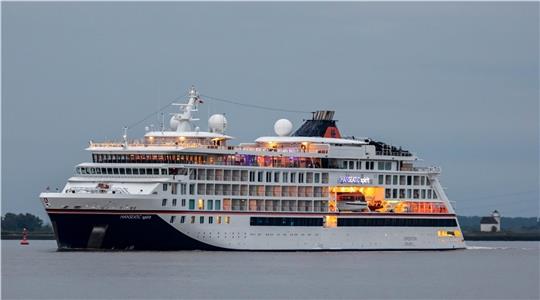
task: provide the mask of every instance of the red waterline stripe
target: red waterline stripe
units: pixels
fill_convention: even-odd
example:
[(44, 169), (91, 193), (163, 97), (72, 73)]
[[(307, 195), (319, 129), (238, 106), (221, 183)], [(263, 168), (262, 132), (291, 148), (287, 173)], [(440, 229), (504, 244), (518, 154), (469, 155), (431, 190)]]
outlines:
[(306, 215), (325, 216), (329, 215), (338, 216), (385, 216), (408, 217), (455, 217), (455, 214), (409, 214), (387, 213), (338, 213), (300, 212), (274, 212), (252, 211), (247, 212), (233, 211), (207, 211), (185, 210), (141, 210), (137, 211), (131, 210), (107, 210), (85, 209), (47, 209), (46, 212), (54, 214), (122, 214), (120, 215), (133, 214), (137, 215), (144, 214), (209, 214), (213, 215), (218, 214), (254, 215)]

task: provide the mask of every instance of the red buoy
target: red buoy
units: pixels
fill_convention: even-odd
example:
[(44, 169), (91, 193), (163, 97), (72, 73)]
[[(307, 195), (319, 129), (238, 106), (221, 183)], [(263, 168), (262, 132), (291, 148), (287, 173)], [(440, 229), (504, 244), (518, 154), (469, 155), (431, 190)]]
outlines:
[(26, 228), (24, 228), (23, 231), (22, 236), (22, 240), (20, 242), (21, 245), (29, 245), (29, 242), (27, 238), (28, 232)]

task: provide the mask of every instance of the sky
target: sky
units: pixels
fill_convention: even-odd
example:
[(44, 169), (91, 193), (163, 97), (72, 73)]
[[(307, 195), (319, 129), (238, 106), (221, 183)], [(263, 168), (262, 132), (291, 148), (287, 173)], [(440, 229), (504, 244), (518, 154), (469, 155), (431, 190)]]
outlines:
[[(78, 163), (91, 160), (87, 142), (121, 138), (123, 126), (135, 123), (173, 100), (185, 95), (192, 84), (204, 95), (255, 105), (302, 111), (333, 109), (343, 135), (365, 136), (409, 149), (423, 159), (420, 164), (442, 166), (441, 182), (459, 215), (486, 215), (496, 208), (505, 216), (539, 216), (539, 3), (162, 3), (2, 3), (2, 192), (2, 212), (27, 212), (46, 216), (37, 196), (48, 186), (62, 188)], [(237, 142), (249, 142), (258, 137), (273, 134), (273, 124), (279, 118), (289, 118), (297, 128), (309, 114), (261, 110), (207, 99), (199, 110), (200, 128), (206, 129), (206, 119), (213, 113), (225, 113), (229, 123), (227, 133), (235, 137)], [(129, 130), (130, 139), (143, 136), (145, 124), (159, 126), (159, 114)]]

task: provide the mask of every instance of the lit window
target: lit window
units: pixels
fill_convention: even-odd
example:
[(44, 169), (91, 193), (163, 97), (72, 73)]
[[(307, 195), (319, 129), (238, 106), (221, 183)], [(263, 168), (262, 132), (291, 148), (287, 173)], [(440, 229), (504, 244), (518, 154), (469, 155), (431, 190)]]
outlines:
[(228, 216), (225, 217), (225, 222), (226, 224), (230, 224), (230, 217)]
[(221, 216), (217, 216), (216, 222), (217, 224), (221, 224)]
[(199, 210), (203, 210), (204, 208), (204, 200), (202, 199), (198, 199), (197, 206), (197, 207)]

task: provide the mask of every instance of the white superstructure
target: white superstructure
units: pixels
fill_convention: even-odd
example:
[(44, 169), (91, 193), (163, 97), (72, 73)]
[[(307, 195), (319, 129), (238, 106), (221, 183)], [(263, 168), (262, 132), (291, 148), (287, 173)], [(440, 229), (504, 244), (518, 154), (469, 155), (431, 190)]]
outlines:
[(53, 223), (59, 249), (128, 249), (157, 250), (206, 249), (269, 250), (457, 249), (465, 246), (455, 213), (438, 180), (440, 169), (436, 167), (416, 167), (417, 157), (408, 151), (366, 138), (343, 138), (335, 124), (332, 111), (318, 111), (292, 134), (292, 122), (282, 118), (274, 124), (276, 136), (258, 138), (254, 142), (232, 146), (227, 143), (233, 138), (225, 134), (228, 120), (222, 115), (214, 115), (208, 120), (209, 131), (202, 131), (194, 123), (193, 114), (201, 102), (197, 91), (192, 87), (187, 104), (179, 104), (180, 110), (170, 118), (171, 131), (150, 131), (139, 141), (128, 141), (127, 136), (120, 142), (91, 143), (87, 149), (92, 155), (92, 161), (77, 165), (74, 176), (70, 178), (62, 191), (56, 193), (44, 192), (39, 196)]

